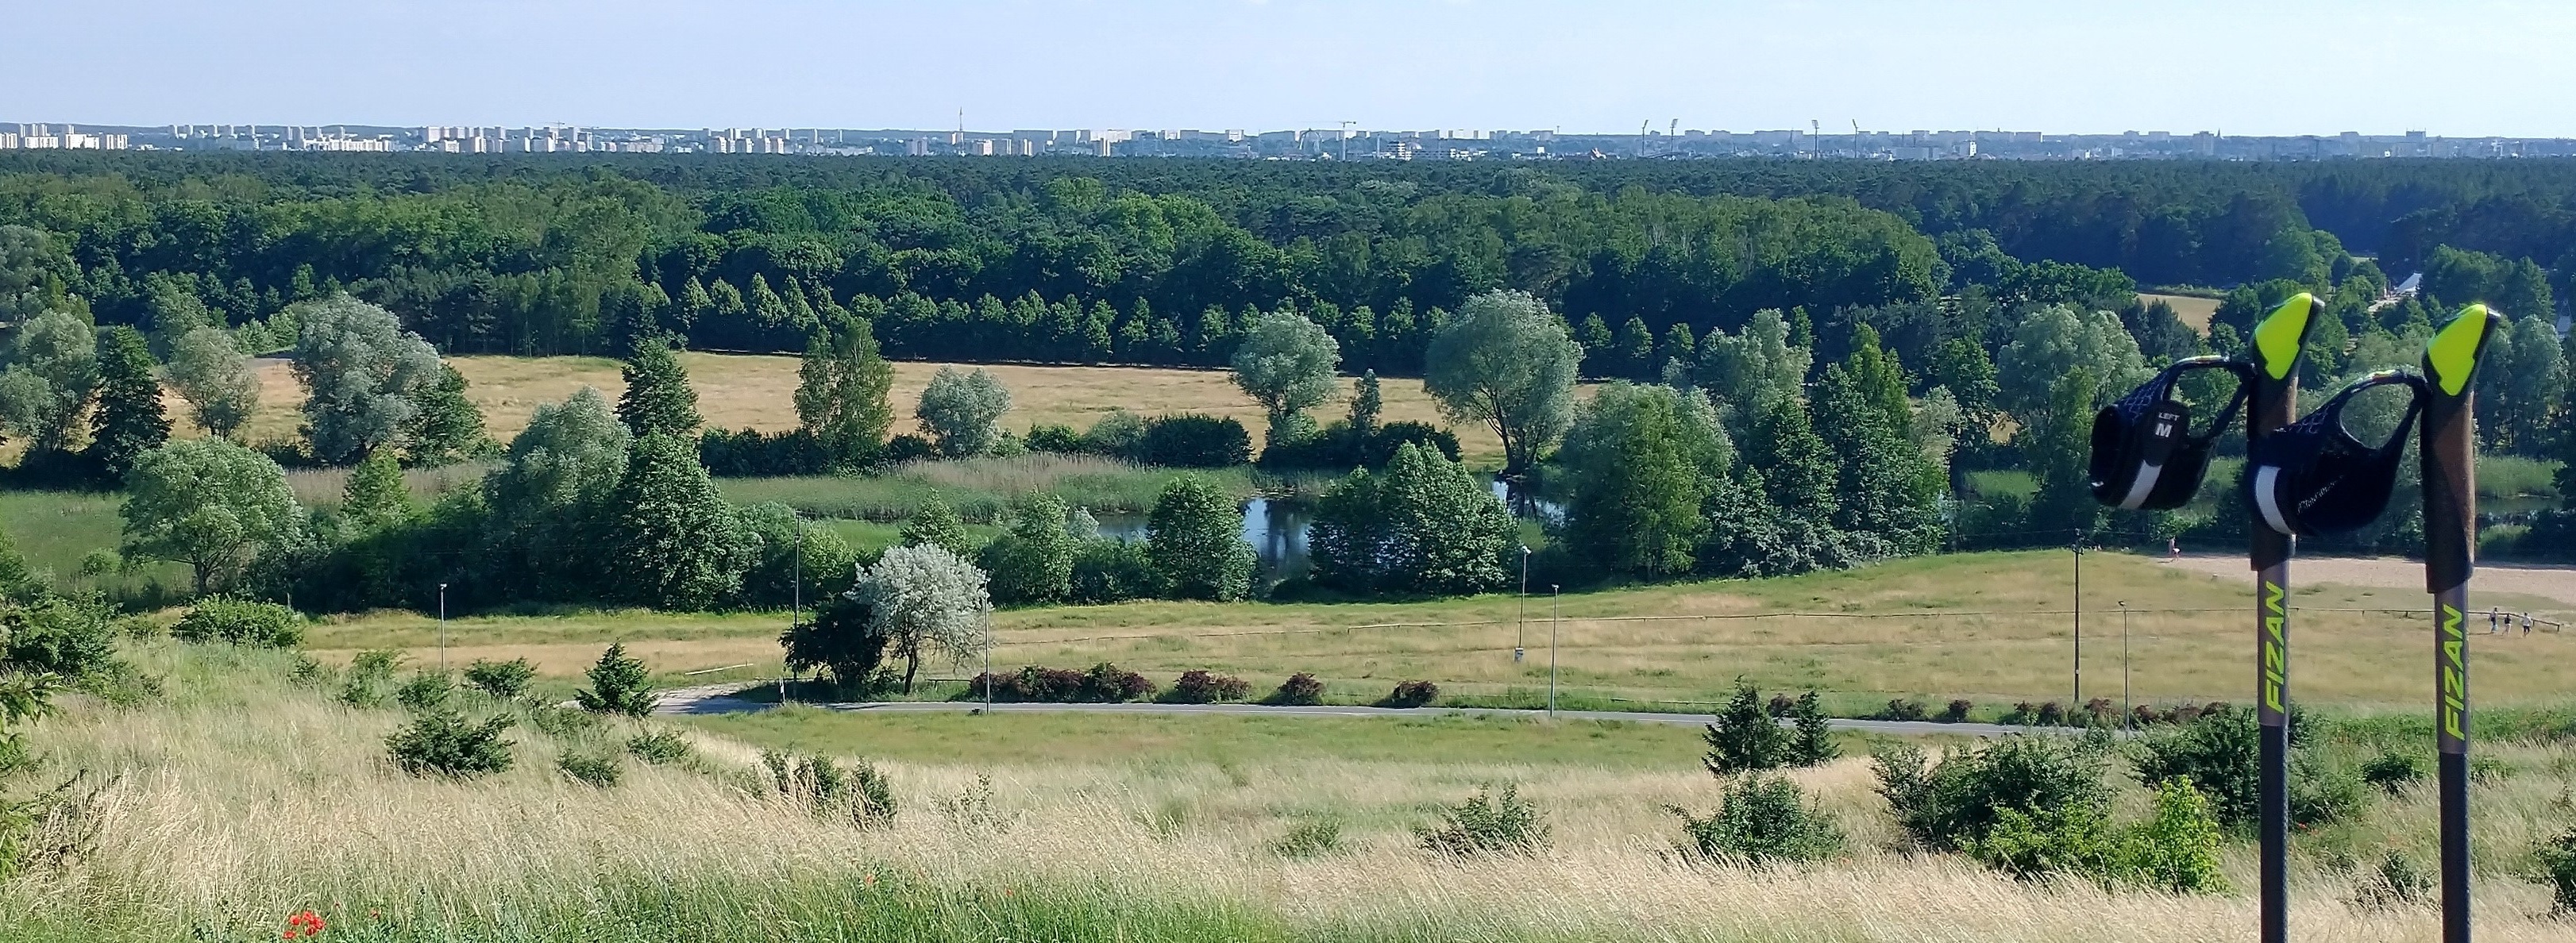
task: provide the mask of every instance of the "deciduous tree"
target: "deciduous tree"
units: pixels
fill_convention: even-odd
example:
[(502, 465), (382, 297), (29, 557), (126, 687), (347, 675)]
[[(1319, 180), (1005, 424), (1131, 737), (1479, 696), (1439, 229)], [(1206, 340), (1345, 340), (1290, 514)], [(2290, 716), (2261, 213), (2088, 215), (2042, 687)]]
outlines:
[(1564, 324), (1536, 298), (1520, 292), (1491, 292), (1470, 298), (1453, 321), (1435, 336), (1425, 356), (1425, 387), (1451, 422), (1480, 422), (1493, 429), (1505, 447), (1505, 475), (1523, 474), (1572, 422), (1575, 378), (1584, 353), (1567, 335)]
[(126, 479), (127, 499), (119, 512), (124, 522), (123, 552), (128, 558), (168, 560), (190, 565), (198, 594), (227, 587), (260, 551), (295, 539), (305, 520), (279, 465), (266, 457), (222, 438), (176, 441), (138, 456)]

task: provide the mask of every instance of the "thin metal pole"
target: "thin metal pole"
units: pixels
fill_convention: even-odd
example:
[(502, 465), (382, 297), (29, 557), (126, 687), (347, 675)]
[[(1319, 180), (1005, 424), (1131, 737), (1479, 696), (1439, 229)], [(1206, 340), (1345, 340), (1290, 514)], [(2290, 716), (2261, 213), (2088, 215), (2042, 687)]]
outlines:
[(1559, 628), (1561, 621), (1561, 587), (1552, 583), (1551, 618), (1550, 670), (1550, 683), (1547, 708), (1551, 719), (1555, 713), (1558, 687), (1558, 650)]
[(2073, 662), (2073, 699), (2068, 711), (2069, 716), (2082, 709), (2083, 702), (2081, 679), (2081, 557), (2083, 546), (2083, 532), (2078, 529), (2072, 547), (2072, 566), (2073, 570), (2072, 603), (2074, 653)]
[(440, 668), (443, 674), (447, 669), (446, 594), (448, 583), (440, 583), (438, 587), (439, 631), (439, 652)]
[(2122, 705), (2123, 727), (2134, 728), (2134, 705), (2131, 693), (2131, 667), (2129, 642), (2130, 634), (2129, 610), (2124, 599), (2117, 603), (2122, 611), (2121, 656), (2123, 675), (2122, 689), (2123, 693)]
[(2463, 628), (2474, 561), (2476, 519), (2475, 508), (2473, 378), (2478, 360), (2501, 319), (2482, 305), (2470, 305), (2434, 336), (2423, 362), (2431, 387), (2420, 430), (2427, 585), (2437, 612), (2435, 645), (2437, 768), (2439, 794), (2441, 911), (2444, 943), (2467, 943), (2470, 938), (2470, 846), (2468, 797), (2470, 727), (2466, 637)]
[(1516, 624), (1516, 634), (1513, 661), (1517, 664), (1525, 658), (1525, 631), (1529, 560), (1532, 550), (1524, 543), (1520, 548), (1521, 552), (1521, 565), (1519, 615)]

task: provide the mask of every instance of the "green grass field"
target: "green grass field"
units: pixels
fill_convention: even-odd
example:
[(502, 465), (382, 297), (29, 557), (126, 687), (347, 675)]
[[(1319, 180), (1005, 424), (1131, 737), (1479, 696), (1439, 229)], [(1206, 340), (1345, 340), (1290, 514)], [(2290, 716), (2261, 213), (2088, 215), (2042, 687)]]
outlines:
[(1297, 480), (1255, 475), (1250, 469), (1182, 470), (1137, 466), (1121, 461), (1090, 456), (1032, 455), (914, 463), (874, 476), (822, 476), (720, 479), (719, 484), (728, 498), (738, 503), (781, 501), (815, 517), (894, 522), (906, 520), (934, 495), (951, 505), (969, 523), (990, 523), (1015, 495), (1040, 491), (1052, 492), (1072, 506), (1089, 508), (1096, 513), (1140, 514), (1149, 510), (1162, 489), (1179, 476), (1192, 475), (1207, 479), (1241, 499), (1268, 490), (1296, 487)]

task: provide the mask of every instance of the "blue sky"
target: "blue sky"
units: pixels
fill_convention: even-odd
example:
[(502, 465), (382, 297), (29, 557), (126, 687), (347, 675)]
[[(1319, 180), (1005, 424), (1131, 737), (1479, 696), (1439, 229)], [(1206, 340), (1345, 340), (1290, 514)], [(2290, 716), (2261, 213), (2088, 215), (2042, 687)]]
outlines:
[(1271, 129), (1333, 126), (1634, 131), (1640, 122), (1735, 130), (1823, 125), (1831, 129), (2200, 130), (2252, 133), (2400, 132), (2576, 136), (2576, 3), (2472, 1), (1994, 2), (1539, 2), (1535, 0), (951, 0), (916, 3), (810, 0), (451, 0), (11, 0), (0, 70), (0, 121), (526, 124), (640, 126), (949, 127), (961, 107), (971, 128)]

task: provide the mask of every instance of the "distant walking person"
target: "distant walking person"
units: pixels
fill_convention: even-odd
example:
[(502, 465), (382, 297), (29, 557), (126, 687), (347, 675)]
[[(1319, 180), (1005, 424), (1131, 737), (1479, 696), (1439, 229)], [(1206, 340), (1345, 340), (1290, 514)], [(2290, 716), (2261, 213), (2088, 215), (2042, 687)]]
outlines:
[(2168, 544), (2168, 563), (2178, 562), (2182, 554), (2179, 548), (2177, 537), (2169, 537)]
[(2532, 632), (2534, 621), (2532, 614), (2528, 612), (2522, 613), (2521, 623), (2522, 635), (2528, 637)]
[(2491, 607), (2490, 614), (2490, 634), (2498, 634), (2501, 630), (2501, 620), (2505, 617), (2501, 617), (2500, 607)]

